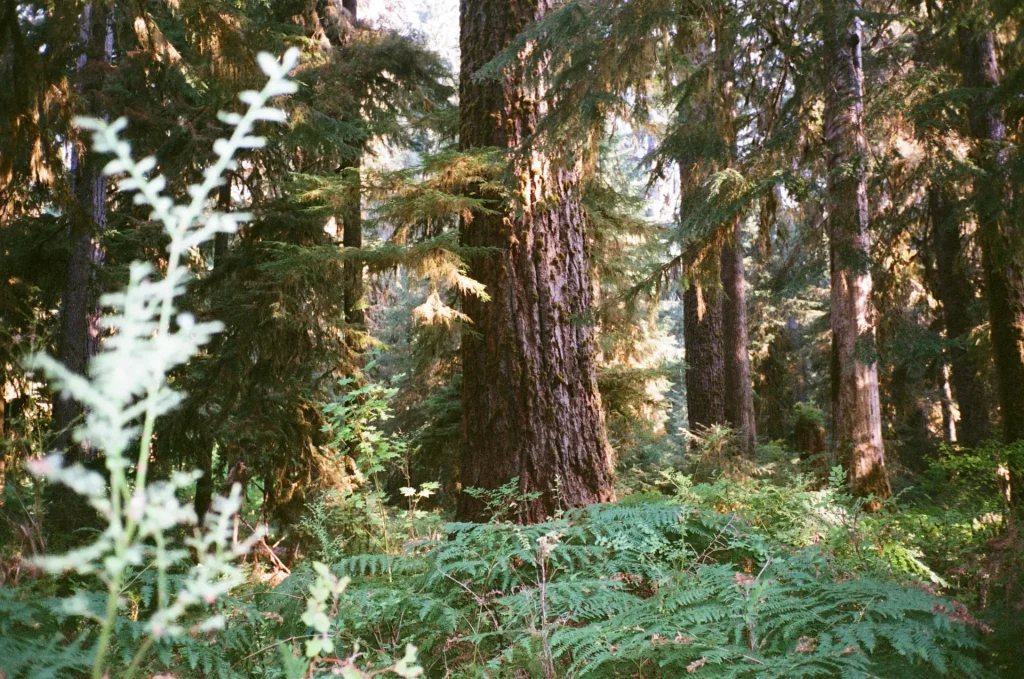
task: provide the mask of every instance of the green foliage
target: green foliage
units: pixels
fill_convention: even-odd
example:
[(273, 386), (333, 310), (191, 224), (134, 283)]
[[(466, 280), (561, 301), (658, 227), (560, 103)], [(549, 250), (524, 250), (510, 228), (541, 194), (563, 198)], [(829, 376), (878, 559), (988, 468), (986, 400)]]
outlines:
[[(404, 555), (365, 555), (341, 559), (330, 568), (334, 578), (355, 577), (339, 597), (333, 640), (359, 645), (374, 663), (401, 652), (406, 643), (418, 645), (426, 676), (676, 677), (698, 669), (706, 677), (873, 676), (902, 678), (907, 667), (937, 674), (984, 676), (977, 661), (979, 638), (959, 606), (923, 590), (840, 570), (825, 548), (794, 549), (776, 544), (738, 515), (705, 511), (688, 504), (642, 502), (630, 505), (606, 505), (571, 511), (555, 521), (526, 527), (504, 522), (449, 525), (443, 540), (410, 544)], [(261, 601), (283, 620), (279, 633), (295, 630), (294, 621), (303, 612), (287, 594), (314, 577), (303, 569)]]
[[(311, 503), (299, 526), (313, 540), (315, 557), (334, 561), (344, 553), (375, 551), (392, 552), (399, 534), (404, 531), (412, 540), (422, 532), (430, 532), (437, 524), (436, 517), (420, 508), (420, 503), (434, 495), (440, 485), (435, 482), (422, 482), (418, 488), (412, 487), (408, 469), (410, 452), (407, 440), (401, 433), (388, 431), (385, 424), (393, 417), (391, 401), (398, 390), (364, 377), (374, 372), (375, 365), (372, 360), (357, 377), (342, 379), (338, 384), (339, 398), (324, 408), (325, 421), (324, 432), (329, 436), (327, 446), (335, 462), (336, 477), (330, 487)], [(397, 493), (405, 498), (406, 509), (392, 507), (392, 497), (388, 487), (396, 472), (404, 474), (406, 483)]]
[[(525, 74), (521, 103), (543, 113), (520, 149), (459, 151), (452, 74), (421, 38), (350, 21), (341, 3), (300, 0), (41, 2), (0, 8), (0, 142), (0, 678), (157, 675), (216, 679), (418, 676), (414, 647), (431, 677), (793, 677), (1018, 676), (1023, 665), (1024, 541), (1006, 490), (1024, 468), (1024, 446), (940, 444), (960, 398), (944, 371), (962, 349), (981, 383), (995, 383), (975, 184), (1007, 181), (1006, 216), (1020, 206), (1024, 15), (1015, 3), (861, 3), (871, 256), (829, 247), (826, 179), (849, 174), (862, 160), (827, 166), (820, 108), (832, 77), (821, 54), (822, 3), (648, 0), (571, 0), (548, 12), (472, 78), (484, 81)], [(617, 455), (619, 503), (567, 511), (535, 527), (515, 525), (528, 501), (515, 479), (493, 491), (458, 487), (463, 398), (459, 339), (475, 330), (461, 312), (461, 296), (498, 297), (469, 277), (469, 263), (498, 249), (462, 247), (458, 232), (511, 200), (509, 160), (531, 150), (580, 165), (595, 308), (571, 320), (598, 328), (597, 372), (609, 437)], [(684, 433), (676, 281), (718, 286), (718, 254), (737, 219), (746, 261), (751, 358), (761, 440), (758, 463), (739, 458), (729, 427)], [(858, 341), (859, 355), (878, 361), (887, 462), (898, 494), (874, 512), (848, 492), (827, 440), (831, 400), (829, 259), (873, 276), (877, 350)], [(70, 266), (83, 263), (77, 242), (98, 245), (86, 264), (97, 291), (118, 291), (84, 310), (102, 352), (81, 376), (41, 359), (60, 378), (48, 389), (23, 368), (25, 355), (60, 352)], [(929, 191), (948, 189), (969, 328), (958, 338), (946, 326)], [(217, 118), (240, 86), (257, 88), (271, 64), (256, 52), (301, 48), (293, 76), (305, 86), (276, 108)], [(140, 194), (108, 191), (91, 205), (76, 194), (99, 161), (72, 122), (77, 113), (114, 121), (124, 112), (134, 120), (130, 129), (93, 122)], [(65, 468), (47, 454), (58, 388), (82, 397), (91, 406), (77, 438), (103, 465)], [(98, 528), (64, 536), (46, 527), (44, 491), (53, 480), (83, 492), (105, 519)], [(964, 86), (960, 33), (992, 29), (1002, 85), (988, 92)], [(981, 94), (1005, 120), (1004, 178), (985, 166), (967, 132)], [(246, 489), (216, 503), (201, 529), (188, 501), (199, 464), (208, 496), (246, 464)], [(443, 523), (461, 491), (482, 500), (493, 518), (484, 525)], [(238, 531), (265, 519), (276, 533), (237, 565)], [(364, 320), (345, 320), (343, 292), (357, 269), (366, 279)], [(366, 247), (343, 247), (340, 231), (358, 216)], [(88, 546), (62, 557), (42, 556), (63, 540)], [(673, 225), (651, 222), (658, 211), (678, 211)], [(218, 142), (226, 122), (248, 131)], [(125, 143), (148, 159), (131, 162)]]
[(462, 490), (467, 494), (483, 503), (487, 511), (491, 516), (490, 523), (499, 523), (520, 520), (523, 512), (529, 503), (535, 500), (541, 495), (537, 492), (528, 492), (524, 493), (519, 490), (519, 477), (515, 477), (504, 484), (494, 489), (485, 489), (469, 487)]
[[(37, 555), (33, 565), (50, 574), (72, 573), (97, 586), (97, 591), (82, 588), (73, 596), (33, 604), (5, 594), (1, 601), (13, 640), (0, 658), (4, 674), (44, 676), (65, 670), (90, 668), (93, 679), (112, 676), (134, 677), (145, 664), (153, 645), (173, 645), (175, 638), (204, 637), (225, 626), (226, 617), (212, 607), (246, 579), (234, 560), (247, 553), (263, 533), (259, 529), (240, 544), (233, 524), (241, 503), (238, 483), (227, 497), (217, 497), (203, 524), (182, 540), (180, 528), (198, 523), (193, 507), (180, 503), (181, 491), (193, 484), (198, 474), (174, 473), (167, 481), (147, 479), (155, 421), (181, 402), (167, 375), (194, 355), (221, 327), (217, 322), (199, 323), (189, 314), (175, 312), (187, 282), (184, 255), (221, 232), (233, 232), (248, 215), (207, 212), (207, 196), (223, 182), (224, 171), (238, 167), (233, 157), (238, 149), (263, 147), (264, 139), (252, 135), (256, 121), (285, 121), (285, 112), (267, 105), (271, 99), (297, 90), (288, 75), (298, 61), (298, 50), (290, 50), (280, 62), (266, 52), (258, 55), (260, 66), (269, 79), (261, 91), (245, 91), (238, 97), (249, 106), (245, 114), (221, 113), (222, 121), (234, 128), (232, 135), (213, 144), (218, 159), (204, 174), (204, 182), (190, 187), (191, 202), (178, 205), (164, 191), (168, 183), (162, 175), (150, 176), (157, 162), (151, 157), (135, 162), (129, 144), (118, 136), (128, 123), (123, 118), (111, 124), (95, 119), (78, 119), (79, 126), (94, 130), (95, 150), (116, 156), (103, 170), (107, 175), (127, 174), (117, 185), (122, 192), (137, 191), (135, 202), (152, 207), (152, 218), (162, 224), (169, 242), (164, 278), (157, 278), (152, 267), (140, 262), (133, 264), (127, 289), (103, 299), (115, 312), (103, 321), (112, 334), (89, 366), (89, 377), (78, 375), (48, 356), (39, 354), (33, 362), (86, 407), (85, 423), (73, 432), (77, 441), (101, 450), (108, 478), (79, 464), (65, 466), (59, 454), (29, 461), (30, 471), (52, 484), (62, 484), (84, 497), (105, 523), (92, 543), (62, 555)], [(309, 610), (317, 614), (313, 627), (324, 633), (322, 606), (329, 593), (339, 594), (345, 584), (326, 579), (311, 586)], [(403, 677), (419, 676), (413, 647), (390, 670)], [(340, 666), (344, 677), (367, 677), (355, 664), (357, 653)], [(313, 639), (306, 652), (315, 664), (321, 650), (333, 650), (333, 645)], [(134, 463), (127, 451), (137, 442), (138, 456)], [(136, 610), (121, 614), (125, 597)], [(67, 633), (76, 634), (72, 643), (65, 643)], [(195, 668), (197, 658), (184, 654)]]

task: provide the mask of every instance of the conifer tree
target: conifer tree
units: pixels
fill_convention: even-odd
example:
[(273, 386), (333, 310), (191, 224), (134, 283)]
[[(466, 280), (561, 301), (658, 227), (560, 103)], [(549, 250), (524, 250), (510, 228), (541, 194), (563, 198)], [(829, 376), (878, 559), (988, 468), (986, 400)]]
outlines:
[(1007, 137), (1002, 111), (992, 95), (999, 84), (999, 67), (994, 34), (990, 27), (987, 13), (966, 3), (968, 15), (963, 17), (957, 33), (960, 50), (960, 63), (964, 86), (977, 92), (970, 101), (968, 113), (969, 132), (975, 141), (972, 157), (985, 174), (974, 182), (973, 197), (983, 264), (1004, 441), (1008, 443), (1024, 439), (1024, 249), (1019, 223), (1015, 223), (1007, 211), (1011, 191), (1007, 183)]
[(960, 230), (961, 224), (958, 202), (950, 187), (934, 183), (928, 189), (928, 218), (930, 226), (931, 247), (934, 254), (936, 296), (941, 302), (946, 335), (951, 342), (948, 352), (951, 388), (959, 410), (959, 421), (955, 423), (956, 442), (968, 447), (977, 446), (988, 438), (990, 428), (987, 390), (983, 382), (976, 356), (967, 350), (968, 335), (975, 328), (970, 307), (974, 296), (974, 285), (969, 275)]
[[(71, 150), (70, 179), (75, 201), (70, 221), (72, 250), (62, 307), (59, 352), (62, 363), (77, 374), (83, 374), (89, 360), (99, 349), (99, 284), (97, 280), (97, 268), (104, 259), (97, 239), (107, 226), (107, 179), (101, 172), (102, 161), (79, 147)], [(111, 11), (103, 2), (87, 2), (82, 5), (79, 16), (81, 42), (74, 77), (76, 91), (91, 105), (82, 114), (103, 115), (96, 102), (101, 98), (106, 65), (110, 63), (113, 47), (113, 32)], [(61, 394), (54, 402), (53, 428), (59, 435), (54, 445), (68, 453), (69, 459), (76, 460), (89, 456), (88, 447), (72, 446), (70, 431), (75, 419), (81, 415), (81, 408), (71, 399)]]
[(742, 224), (744, 210), (718, 205), (729, 201), (728, 191), (708, 189), (709, 184), (736, 170), (739, 160), (737, 141), (740, 130), (735, 65), (738, 55), (737, 12), (731, 1), (707, 3), (704, 8), (705, 21), (713, 36), (712, 47), (702, 38), (690, 47), (683, 40), (681, 61), (694, 63), (682, 77), (686, 94), (678, 104), (676, 125), (688, 151), (686, 157), (677, 159), (681, 168), (681, 195), (695, 215), (681, 214), (685, 224), (699, 233), (694, 245), (699, 250), (709, 248), (699, 259), (704, 262), (704, 281), (684, 292), (684, 327), (688, 368), (687, 391), (691, 430), (724, 423), (736, 431), (739, 451), (747, 457), (754, 457), (756, 434), (748, 341)]
[[(692, 433), (700, 435), (709, 427), (726, 424), (726, 373), (723, 334), (723, 293), (718, 279), (721, 261), (712, 254), (698, 263), (690, 262), (691, 280), (682, 293), (683, 315), (683, 336), (687, 366), (685, 377), (688, 426)], [(689, 202), (699, 200), (698, 185), (702, 177), (697, 165), (684, 160), (680, 162), (680, 192), (683, 210)]]
[[(738, 214), (726, 221), (721, 256), (723, 347), (725, 378), (725, 418), (737, 433), (740, 449), (745, 456), (753, 458), (755, 454), (756, 434), (748, 342), (748, 338), (742, 221), (742, 215)], [(714, 17), (716, 98), (721, 108), (719, 117), (726, 156), (722, 164), (728, 169), (736, 165), (739, 127), (735, 89), (737, 85), (734, 62), (737, 55), (737, 10), (729, 3), (725, 3)]]
[(834, 443), (844, 457), (854, 493), (886, 499), (890, 494), (881, 426), (874, 310), (871, 295), (869, 212), (867, 189), (867, 146), (864, 134), (863, 76), (860, 20), (855, 13), (859, 8), (856, 3), (843, 0), (822, 0), (826, 75), (825, 86), (824, 138), (828, 153), (828, 228), (830, 239), (831, 278), (832, 376)]
[[(462, 486), (495, 489), (517, 478), (521, 493), (540, 493), (521, 513), (522, 520), (539, 521), (562, 507), (583, 505), (612, 499), (610, 450), (606, 438), (596, 375), (594, 332), (590, 324), (591, 285), (578, 167), (571, 158), (552, 158), (535, 148), (511, 159), (512, 205), (499, 205), (494, 194), (494, 214), (477, 214), (463, 221), (460, 238), (464, 245), (501, 248), (500, 254), (472, 261), (468, 275), (485, 286), (491, 301), (465, 296), (462, 307), (472, 322), (462, 337), (463, 384), (462, 389), (464, 439), (461, 466)], [(510, 45), (520, 31), (552, 9), (551, 0), (461, 0), (460, 149), (468, 150), (492, 147), (513, 152), (533, 134), (544, 105), (542, 94), (527, 87), (527, 75), (518, 59), (495, 80), (476, 80), (476, 72)], [(463, 519), (486, 519), (484, 503), (463, 492), (457, 514)]]
[(706, 429), (715, 425), (725, 424), (725, 374), (722, 333), (722, 305), (721, 292), (713, 286), (708, 288), (695, 281), (683, 293), (683, 330), (687, 361), (686, 376), (687, 411), (689, 430), (699, 435)]
[[(352, 157), (343, 161), (342, 168), (350, 173), (351, 186), (347, 192), (348, 194), (342, 217), (343, 234), (342, 243), (345, 248), (362, 248), (363, 242), (361, 181), (360, 172), (362, 164), (360, 148)], [(345, 262), (345, 275), (344, 308), (346, 321), (351, 325), (362, 325), (365, 318), (363, 307), (363, 262), (353, 259)], [(353, 31), (358, 18), (358, 0), (344, 0), (343, 7), (347, 15), (342, 19), (348, 23), (348, 32)]]

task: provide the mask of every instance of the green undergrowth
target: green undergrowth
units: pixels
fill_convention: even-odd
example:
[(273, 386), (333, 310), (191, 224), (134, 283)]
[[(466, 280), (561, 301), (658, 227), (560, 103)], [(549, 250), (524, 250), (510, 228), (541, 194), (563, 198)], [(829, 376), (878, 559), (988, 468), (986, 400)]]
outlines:
[[(553, 521), (526, 527), (510, 523), (448, 524), (441, 540), (409, 542), (401, 554), (365, 554), (340, 559), (330, 566), (332, 574), (352, 581), (329, 613), (330, 635), (343, 648), (358, 648), (367, 667), (384, 666), (411, 643), (419, 647), (419, 660), (429, 677), (813, 677), (903, 677), (916, 670), (923, 676), (984, 677), (982, 630), (961, 604), (936, 596), (927, 588), (841, 570), (832, 554), (818, 546), (794, 548), (773, 539), (738, 513), (720, 513), (683, 502), (647, 498), (567, 512)], [(217, 635), (191, 635), (157, 646), (148, 670), (184, 677), (288, 677), (292, 648), (313, 634), (303, 618), (306, 591), (317, 574), (305, 564), (279, 585), (248, 585), (223, 602), (225, 629)], [(66, 625), (55, 600), (21, 596), (9, 590), (0, 599), (1, 657), (8, 676), (60, 676), (87, 661), (89, 638)], [(119, 652), (129, 654), (139, 632), (128, 614), (120, 618), (114, 634)], [(128, 612), (148, 606), (153, 587), (143, 577)]]
[[(873, 514), (847, 492), (842, 470), (835, 468), (825, 478), (810, 465), (771, 445), (761, 451), (760, 464), (705, 474), (699, 483), (685, 470), (659, 470), (618, 502), (569, 511), (532, 527), (515, 524), (515, 486), (482, 494), (497, 514), (488, 524), (441, 523), (443, 512), (418, 508), (418, 490), (392, 506), (376, 484), (366, 483), (332, 505), (318, 500), (309, 507), (305, 558), (283, 582), (265, 580), (258, 569), (215, 608), (225, 619), (224, 630), (158, 641), (143, 669), (152, 676), (231, 678), (330, 676), (333, 660), (384, 670), (413, 644), (426, 677), (548, 678), (553, 677), (1012, 677), (1019, 664), (1021, 541), (1005, 507), (995, 473), (1010, 452), (996, 445), (969, 451), (948, 449), (921, 475)], [(0, 588), (0, 670), (5, 678), (78, 676), (90, 665), (95, 633), (87, 618), (67, 616), (66, 596), (78, 593), (75, 605), (99, 610), (102, 598), (91, 581), (25, 577), (17, 587)], [(145, 569), (134, 574), (125, 590), (111, 650), (127, 664), (144, 633), (142, 621), (154, 604), (155, 577)], [(347, 649), (340, 659), (321, 652), (320, 666), (300, 660), (303, 647), (313, 639)], [(310, 586), (338, 593), (310, 614)]]

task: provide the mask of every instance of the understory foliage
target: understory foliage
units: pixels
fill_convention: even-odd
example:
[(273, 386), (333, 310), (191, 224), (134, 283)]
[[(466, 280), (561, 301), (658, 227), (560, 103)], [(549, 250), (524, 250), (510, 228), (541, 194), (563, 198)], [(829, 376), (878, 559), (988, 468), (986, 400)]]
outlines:
[[(1023, 347), (1024, 4), (1014, 0), (571, 0), (539, 3), (522, 0), (45, 0), (0, 3), (0, 679), (412, 679), (520, 679), (1019, 678), (1024, 667), (1024, 443), (1021, 387), (997, 367), (999, 331)], [(464, 301), (510, 305), (527, 326), (541, 306), (577, 308), (566, 290), (586, 291), (590, 306), (563, 320), (587, 342), (528, 347), (541, 361), (572, 352), (594, 369), (617, 502), (531, 514), (540, 494), (519, 483), (530, 475), (560, 485), (559, 469), (532, 469), (483, 489), (462, 486), (467, 413), (513, 411), (523, 424), (545, 426), (511, 379), (486, 398), (473, 392), (461, 347), (477, 332)], [(842, 368), (832, 353), (832, 272), (847, 256), (830, 241), (829, 185), (847, 173), (864, 173), (866, 250), (853, 258), (874, 285), (857, 355), (878, 368), (877, 416), (892, 497), (856, 497), (834, 417)], [(838, 17), (855, 25), (866, 156), (831, 167), (825, 104), (834, 88), (823, 29)], [(740, 370), (756, 438), (728, 419), (689, 428), (701, 397), (686, 379), (716, 361)], [(474, 74), (446, 60), (459, 16), (542, 9), (545, 17), (498, 47), (487, 30), (465, 37), (498, 56)], [(693, 293), (699, 318), (724, 314), (723, 253), (729, 250), (746, 298), (746, 338), (687, 342), (683, 297)], [(508, 258), (516, 277), (565, 268), (565, 251), (585, 251), (589, 262), (528, 300), (471, 278), (478, 264), (529, 245), (538, 259)], [(502, 99), (521, 148), (463, 148), (460, 125)], [(540, 245), (529, 222), (572, 211), (581, 242)], [(517, 239), (471, 248), (472, 229), (498, 214)], [(464, 496), (483, 506), (483, 524), (451, 522)], [(535, 337), (508, 326), (498, 350), (552, 335), (544, 321)], [(990, 308), (1016, 294), (1017, 322), (1000, 324)], [(1017, 271), (1016, 291), (992, 285), (999, 271)], [(460, 103), (458, 83), (490, 94)], [(551, 384), (539, 388), (570, 386), (575, 377), (553, 370)], [(501, 374), (530, 374), (525, 363)]]
[[(150, 667), (182, 676), (236, 677), (289, 676), (289, 656), (280, 647), (302, 639), (321, 639), (360, 650), (368, 666), (379, 666), (415, 642), (426, 676), (484, 677), (677, 677), (690, 673), (705, 677), (905, 677), (909, 667), (928, 676), (983, 677), (983, 625), (969, 616), (963, 604), (936, 596), (930, 587), (862, 574), (828, 548), (839, 540), (805, 548), (779, 541), (738, 513), (725, 513), (663, 497), (572, 511), (555, 520), (527, 527), (499, 520), (486, 524), (448, 524), (437, 540), (408, 540), (401, 552), (357, 555), (298, 569), (278, 587), (254, 586), (239, 589), (220, 607), (226, 629), (216, 637), (186, 636), (160, 647)], [(41, 638), (61, 622), (45, 604), (5, 600), (6, 630), (23, 638), (30, 620)], [(119, 642), (130, 648), (133, 623), (124, 619)], [(848, 534), (842, 520), (821, 515), (820, 522)], [(806, 496), (774, 502), (794, 509), (809, 502)], [(318, 589), (321, 605), (304, 602), (310, 585)], [(863, 567), (886, 558), (870, 552), (859, 556)], [(805, 504), (804, 511), (822, 511), (823, 505)], [(757, 500), (760, 492), (733, 495)], [(73, 644), (61, 657), (75, 657)]]
[[(89, 377), (79, 375), (45, 354), (36, 355), (32, 363), (85, 408), (84, 424), (74, 431), (75, 442), (101, 453), (107, 477), (78, 463), (67, 465), (58, 453), (29, 462), (31, 473), (82, 497), (104, 526), (94, 541), (61, 555), (38, 554), (31, 563), (46, 573), (82, 576), (98, 590), (82, 589), (44, 609), (57, 613), (56, 623), (74, 620), (75, 643), (60, 644), (61, 634), (45, 626), (38, 646), (10, 629), (3, 648), (4, 663), (13, 675), (44, 676), (91, 667), (91, 678), (135, 676), (147, 662), (151, 647), (170, 644), (183, 635), (208, 635), (223, 628), (228, 620), (213, 607), (246, 578), (234, 562), (264, 536), (261, 527), (239, 543), (236, 516), (241, 507), (241, 487), (236, 482), (227, 497), (218, 496), (200, 526), (194, 507), (180, 503), (178, 493), (192, 486), (200, 474), (174, 473), (167, 481), (147, 479), (156, 421), (180, 403), (182, 397), (168, 382), (168, 374), (187, 361), (223, 327), (219, 322), (197, 323), (191, 314), (177, 312), (176, 305), (188, 283), (188, 271), (182, 260), (188, 250), (199, 247), (219, 233), (234, 233), (247, 214), (206, 211), (208, 195), (224, 182), (224, 174), (239, 167), (234, 155), (239, 149), (263, 147), (266, 139), (251, 134), (258, 121), (285, 122), (287, 113), (268, 104), (271, 99), (295, 92), (298, 86), (287, 77), (299, 60), (298, 50), (289, 50), (280, 62), (265, 52), (257, 58), (269, 81), (260, 91), (246, 90), (238, 98), (249, 107), (244, 114), (225, 112), (218, 117), (234, 131), (212, 145), (217, 160), (204, 173), (203, 183), (189, 186), (190, 202), (178, 204), (164, 192), (168, 183), (162, 175), (152, 175), (156, 159), (133, 160), (131, 144), (119, 136), (128, 124), (124, 117), (112, 123), (80, 117), (77, 125), (94, 131), (93, 150), (114, 156), (103, 169), (104, 175), (127, 175), (116, 184), (121, 192), (134, 192), (135, 203), (152, 207), (151, 219), (161, 224), (168, 239), (166, 268), (162, 278), (147, 263), (135, 262), (125, 291), (106, 295), (101, 302), (116, 311), (103, 320), (112, 335), (89, 364)], [(335, 610), (347, 583), (321, 569), (320, 577), (309, 585), (304, 622), (315, 631), (305, 643), (305, 661), (295, 660), (290, 667), (301, 676), (325, 654), (334, 653), (325, 610)], [(404, 677), (419, 676), (414, 648), (409, 645), (403, 659), (385, 670)], [(39, 629), (24, 604), (14, 599), (7, 624)], [(353, 658), (331, 663), (350, 677), (365, 677)], [(134, 610), (126, 617), (120, 612), (130, 595)], [(127, 633), (131, 643), (116, 644), (113, 639)], [(134, 461), (128, 452), (137, 441), (138, 453)], [(182, 537), (183, 530), (195, 526), (193, 537)], [(42, 650), (50, 652), (49, 660), (39, 661)]]

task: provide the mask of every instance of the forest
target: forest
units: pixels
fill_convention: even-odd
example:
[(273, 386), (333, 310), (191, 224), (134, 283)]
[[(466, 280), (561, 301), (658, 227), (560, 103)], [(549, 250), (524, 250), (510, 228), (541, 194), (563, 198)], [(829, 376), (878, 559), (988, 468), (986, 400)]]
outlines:
[(1007, 0), (0, 0), (0, 679), (344, 679), (1013, 678), (1024, 675), (1024, 3)]

